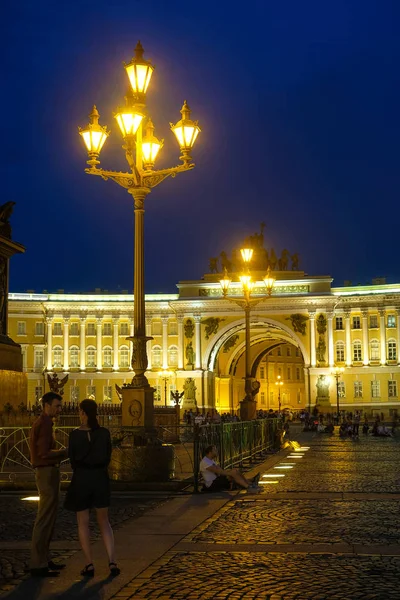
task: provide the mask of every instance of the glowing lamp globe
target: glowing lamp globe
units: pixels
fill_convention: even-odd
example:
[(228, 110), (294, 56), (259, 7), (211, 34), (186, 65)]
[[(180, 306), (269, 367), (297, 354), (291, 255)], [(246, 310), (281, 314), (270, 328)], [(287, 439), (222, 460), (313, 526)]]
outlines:
[(189, 153), (193, 146), (200, 131), (201, 131), (197, 121), (192, 121), (190, 118), (191, 111), (185, 99), (181, 112), (182, 118), (178, 123), (174, 124), (170, 123), (171, 129), (176, 137), (183, 155), (181, 159), (186, 162), (191, 160)]
[(144, 50), (139, 40), (136, 46), (135, 51), (135, 55), (129, 63), (124, 63), (125, 68), (134, 94), (145, 94), (151, 79), (154, 70), (154, 66), (143, 58)]
[(82, 137), (91, 160), (86, 161), (93, 167), (100, 162), (96, 159), (99, 155), (102, 148), (106, 140), (110, 133), (105, 125), (104, 127), (99, 124), (99, 113), (94, 105), (92, 111), (89, 116), (90, 120), (89, 124), (84, 128), (78, 128), (79, 133)]
[(265, 277), (264, 278), (264, 282), (268, 295), (271, 295), (275, 283), (275, 279), (271, 274), (270, 268), (268, 267), (267, 273)]
[(136, 133), (143, 118), (143, 114), (142, 114), (136, 110), (131, 101), (132, 99), (128, 96), (126, 96), (126, 107), (122, 108), (118, 108), (114, 116), (118, 124), (121, 131), (123, 137), (134, 136)]
[(227, 276), (227, 272), (225, 272), (224, 278), (219, 281), (224, 296), (226, 296), (228, 292), (229, 287), (231, 282), (231, 279)]
[(245, 263), (249, 263), (251, 261), (253, 254), (253, 249), (251, 248), (245, 248), (240, 250), (242, 257), (242, 258)]
[(158, 140), (154, 135), (154, 126), (150, 118), (146, 126), (145, 135), (142, 142), (142, 148), (143, 162), (146, 169), (151, 169), (154, 165), (157, 156), (159, 151), (163, 145), (163, 140)]

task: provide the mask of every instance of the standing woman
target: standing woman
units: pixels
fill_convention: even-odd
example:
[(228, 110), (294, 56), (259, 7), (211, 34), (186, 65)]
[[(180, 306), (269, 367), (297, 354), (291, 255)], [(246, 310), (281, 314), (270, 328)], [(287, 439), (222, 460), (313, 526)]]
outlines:
[(110, 504), (110, 485), (108, 473), (108, 468), (111, 458), (111, 440), (109, 430), (99, 426), (97, 418), (97, 405), (94, 400), (86, 399), (80, 403), (80, 416), (81, 426), (72, 432), (69, 439), (69, 457), (73, 471), (71, 483), (67, 491), (64, 507), (77, 513), (79, 539), (87, 564), (81, 572), (81, 576), (94, 577), (94, 566), (92, 560), (89, 525), (90, 509), (94, 507), (103, 542), (107, 552), (111, 576), (119, 575), (120, 571), (115, 561), (113, 532), (108, 517), (108, 508)]

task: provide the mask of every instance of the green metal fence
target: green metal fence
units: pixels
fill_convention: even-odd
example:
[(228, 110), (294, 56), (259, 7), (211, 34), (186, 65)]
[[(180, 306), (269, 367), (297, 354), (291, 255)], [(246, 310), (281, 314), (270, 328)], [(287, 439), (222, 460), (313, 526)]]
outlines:
[(205, 425), (195, 428), (194, 437), (194, 491), (198, 492), (199, 480), (199, 465), (206, 446), (215, 446), (218, 452), (220, 468), (227, 469), (235, 467), (242, 467), (245, 461), (252, 461), (263, 452), (273, 449), (276, 443), (276, 433), (281, 420), (277, 419), (260, 419), (258, 420), (231, 423), (213, 424)]

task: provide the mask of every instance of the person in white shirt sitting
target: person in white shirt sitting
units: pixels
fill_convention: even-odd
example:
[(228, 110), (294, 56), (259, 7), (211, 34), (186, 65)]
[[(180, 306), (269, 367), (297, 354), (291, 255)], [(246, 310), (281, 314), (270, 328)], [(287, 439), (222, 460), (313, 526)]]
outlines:
[(215, 446), (209, 446), (205, 449), (203, 458), (200, 463), (200, 469), (204, 482), (202, 491), (212, 492), (230, 489), (233, 481), (250, 493), (258, 493), (262, 490), (258, 485), (260, 474), (257, 474), (250, 482), (243, 476), (238, 469), (223, 470), (215, 461), (217, 457), (217, 452)]

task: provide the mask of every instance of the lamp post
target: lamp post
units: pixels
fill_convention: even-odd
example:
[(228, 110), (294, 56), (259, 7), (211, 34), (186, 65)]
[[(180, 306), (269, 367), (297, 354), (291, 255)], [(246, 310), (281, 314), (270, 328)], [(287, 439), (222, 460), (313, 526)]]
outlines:
[(173, 374), (171, 371), (167, 370), (163, 370), (158, 373), (160, 379), (164, 382), (164, 403), (166, 408), (167, 406), (167, 397), (168, 399), (167, 392), (167, 383)]
[(251, 374), (250, 347), (250, 314), (253, 307), (271, 296), (275, 280), (272, 276), (269, 267), (263, 280), (267, 293), (257, 298), (250, 298), (256, 282), (252, 280), (252, 276), (249, 268), (253, 253), (253, 249), (249, 248), (243, 248), (241, 254), (245, 269), (244, 274), (240, 275), (239, 279), (241, 283), (243, 295), (243, 299), (237, 299), (228, 295), (228, 293), (231, 281), (226, 270), (223, 278), (220, 282), (224, 298), (240, 306), (245, 311), (245, 397), (240, 404), (241, 420), (250, 420), (256, 418), (256, 402), (253, 397), (258, 393), (260, 385), (254, 385), (253, 379)]
[[(99, 155), (106, 140), (110, 133), (106, 127), (99, 124), (99, 113), (95, 105), (90, 115), (90, 123), (84, 128), (79, 130), (87, 149), (89, 168), (84, 169), (86, 173), (100, 177), (104, 180), (111, 180), (125, 189), (133, 197), (135, 223), (134, 240), (134, 334), (132, 338), (132, 368), (135, 373), (131, 382), (122, 387), (123, 411), (122, 424), (132, 425), (132, 412), (136, 424), (153, 427), (153, 391), (145, 375), (148, 365), (146, 342), (152, 338), (146, 337), (145, 322), (144, 268), (144, 209), (145, 199), (152, 189), (168, 177), (174, 177), (179, 173), (191, 170), (194, 166), (191, 156), (191, 150), (200, 131), (197, 121), (190, 120), (190, 108), (185, 100), (181, 112), (182, 118), (175, 124), (169, 124), (177, 139), (181, 152), (182, 165), (160, 170), (154, 170), (155, 160), (164, 142), (155, 137), (153, 123), (146, 111), (146, 93), (155, 67), (143, 57), (144, 51), (139, 41), (134, 56), (129, 63), (123, 63), (131, 85), (125, 97), (125, 106), (118, 108), (114, 115), (122, 135), (125, 155), (129, 170), (125, 172), (106, 170), (99, 168)], [(136, 418), (140, 412), (140, 419)]]
[(339, 425), (340, 415), (340, 406), (339, 401), (340, 403), (339, 397), (340, 399), (339, 382), (340, 378), (344, 372), (344, 368), (342, 367), (335, 367), (332, 371), (331, 373), (336, 380), (336, 385), (337, 405), (337, 411), (338, 423)]
[(283, 384), (283, 382), (280, 375), (277, 376), (278, 381), (275, 382), (275, 385), (278, 386), (278, 411), (280, 414), (281, 410), (281, 388)]

